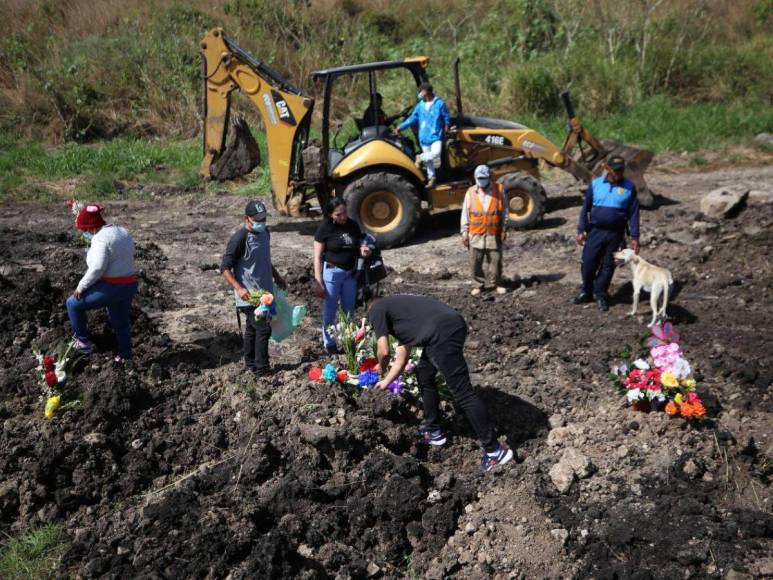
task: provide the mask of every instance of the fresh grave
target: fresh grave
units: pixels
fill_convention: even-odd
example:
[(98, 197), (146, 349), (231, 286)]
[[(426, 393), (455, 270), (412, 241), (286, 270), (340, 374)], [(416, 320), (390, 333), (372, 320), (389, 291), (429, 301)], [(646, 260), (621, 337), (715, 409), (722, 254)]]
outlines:
[[(364, 317), (359, 325), (343, 311), (338, 312), (339, 323), (330, 327), (330, 334), (336, 338), (336, 344), (343, 357), (345, 366), (342, 368), (328, 362), (324, 367), (312, 366), (308, 372), (308, 378), (313, 381), (330, 384), (337, 383), (354, 388), (353, 392), (370, 389), (378, 383), (381, 376), (388, 369), (381, 369), (376, 358), (376, 340), (371, 328)], [(402, 373), (386, 387), (394, 395), (408, 394), (414, 398), (419, 398), (419, 388), (416, 370), (422, 355), (422, 347), (413, 347), (410, 352), (409, 359)], [(394, 337), (389, 337), (390, 352), (396, 353), (397, 342)], [(441, 374), (437, 378), (439, 388), (444, 391), (445, 382)], [(394, 354), (390, 364), (394, 364)]]
[(633, 409), (646, 412), (653, 411), (663, 411), (672, 416), (681, 416), (685, 418), (700, 418), (706, 416), (706, 409), (696, 390), (697, 383), (692, 374), (692, 369), (679, 344), (680, 336), (670, 321), (664, 324), (652, 326), (652, 335), (646, 340), (649, 351), (649, 361), (639, 357), (630, 364), (625, 363), (613, 365), (611, 371), (616, 385), (626, 396)]

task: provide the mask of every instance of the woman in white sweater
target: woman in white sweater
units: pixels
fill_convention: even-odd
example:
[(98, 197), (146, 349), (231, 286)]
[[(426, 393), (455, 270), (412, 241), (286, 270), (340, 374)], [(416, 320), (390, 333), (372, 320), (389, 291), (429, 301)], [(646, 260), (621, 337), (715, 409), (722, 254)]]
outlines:
[(105, 223), (101, 214), (103, 206), (89, 205), (80, 210), (76, 218), (76, 226), (90, 244), (86, 259), (87, 271), (81, 279), (73, 295), (68, 298), (66, 306), (76, 340), (75, 349), (81, 353), (90, 354), (93, 348), (87, 325), (87, 310), (106, 307), (111, 326), (116, 336), (118, 349), (117, 362), (123, 362), (131, 357), (130, 313), (132, 300), (137, 291), (137, 278), (134, 267), (134, 241), (128, 231), (122, 227)]

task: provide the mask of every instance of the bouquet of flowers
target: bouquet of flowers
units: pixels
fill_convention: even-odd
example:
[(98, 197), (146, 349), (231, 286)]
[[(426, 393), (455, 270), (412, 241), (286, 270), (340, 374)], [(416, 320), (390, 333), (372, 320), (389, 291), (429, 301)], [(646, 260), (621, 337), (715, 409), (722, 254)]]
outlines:
[(276, 307), (274, 304), (274, 295), (262, 289), (250, 289), (248, 301), (252, 306), (255, 306), (255, 314), (257, 318), (265, 318), (270, 320), (272, 316), (276, 314)]
[[(69, 356), (76, 341), (71, 340), (64, 352), (51, 355), (46, 355), (33, 351), (38, 363), (36, 370), (40, 375), (43, 389), (43, 396), (46, 400), (44, 416), (50, 420), (62, 407), (62, 398), (66, 382), (68, 378), (68, 371), (75, 360)], [(68, 408), (77, 405), (77, 401), (75, 404), (70, 404)]]
[(652, 327), (652, 334), (647, 341), (649, 352), (648, 360), (641, 358), (634, 360), (631, 365), (623, 364), (613, 366), (611, 371), (616, 381), (622, 388), (629, 402), (635, 410), (648, 411), (664, 411), (672, 416), (682, 416), (686, 418), (701, 417), (706, 416), (706, 410), (696, 391), (697, 384), (692, 375), (692, 370), (679, 345), (680, 335), (670, 322)]
[(361, 361), (368, 357), (368, 353), (370, 341), (366, 340), (370, 333), (370, 329), (367, 324), (367, 320), (364, 317), (358, 325), (355, 320), (342, 310), (338, 310), (338, 324), (330, 327), (328, 331), (336, 340), (336, 344), (340, 352), (345, 356), (347, 369), (352, 373), (356, 374)]

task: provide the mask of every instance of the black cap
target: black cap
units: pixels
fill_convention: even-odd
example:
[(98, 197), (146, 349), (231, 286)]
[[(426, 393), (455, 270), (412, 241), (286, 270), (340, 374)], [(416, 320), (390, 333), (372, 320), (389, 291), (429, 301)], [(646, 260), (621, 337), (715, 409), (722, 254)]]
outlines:
[(265, 204), (259, 200), (251, 201), (246, 205), (245, 211), (245, 215), (250, 217), (256, 221), (265, 221), (267, 214), (267, 210)]
[(431, 83), (428, 82), (424, 82), (420, 84), (419, 88), (419, 92), (424, 91), (434, 94), (433, 87)]
[(626, 164), (624, 158), (618, 155), (610, 155), (607, 160), (607, 165), (612, 169), (616, 171), (620, 171), (625, 169)]

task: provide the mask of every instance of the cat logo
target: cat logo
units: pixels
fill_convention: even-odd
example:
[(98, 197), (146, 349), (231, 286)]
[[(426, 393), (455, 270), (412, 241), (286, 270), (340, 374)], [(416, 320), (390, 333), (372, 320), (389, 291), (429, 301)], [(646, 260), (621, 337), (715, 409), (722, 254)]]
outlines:
[(279, 119), (284, 123), (291, 126), (295, 126), (297, 123), (287, 103), (277, 91), (272, 90), (272, 96), (277, 110), (279, 114)]

